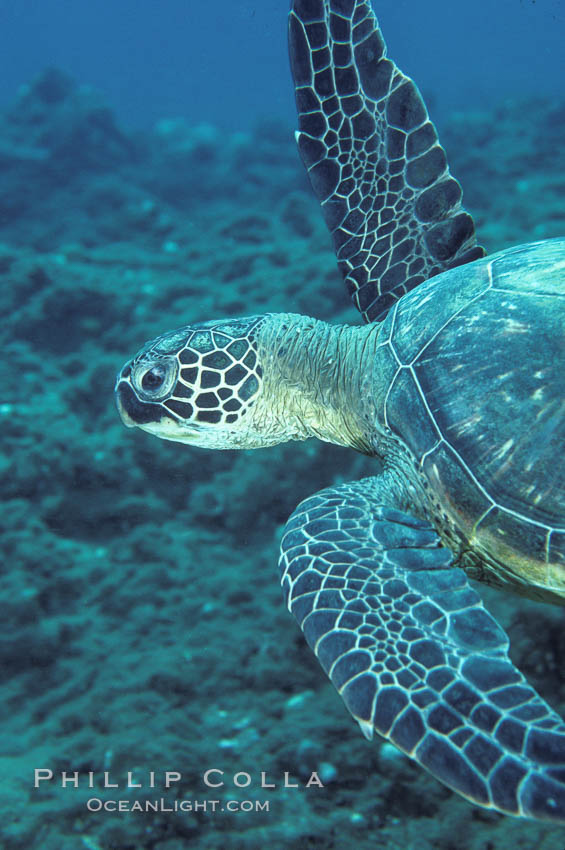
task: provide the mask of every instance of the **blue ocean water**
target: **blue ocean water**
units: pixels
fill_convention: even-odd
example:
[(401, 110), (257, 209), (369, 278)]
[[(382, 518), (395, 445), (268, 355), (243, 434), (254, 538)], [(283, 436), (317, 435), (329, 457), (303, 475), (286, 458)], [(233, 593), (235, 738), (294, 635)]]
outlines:
[[(257, 2), (25, 0), (0, 0), (0, 312), (0, 441), (2, 563), (0, 657), (0, 849), (5, 850), (248, 850), (351, 850), (504, 850), (508, 847), (563, 850), (563, 828), (516, 820), (471, 806), (381, 741), (365, 742), (282, 602), (276, 568), (280, 532), (298, 502), (324, 486), (376, 473), (377, 460), (314, 441), (252, 451), (211, 452), (162, 441), (121, 424), (112, 398), (116, 373), (146, 340), (176, 326), (204, 319), (291, 310), (334, 322), (359, 323), (338, 271), (326, 228), (298, 157), (290, 128), (296, 124), (286, 45), (287, 0)], [(434, 0), (385, 0), (375, 5), (392, 58), (417, 81), (440, 124), (452, 171), (460, 180), (481, 241), (489, 253), (512, 244), (565, 234), (565, 9), (559, 0), (478, 0), (473, 5)], [(488, 591), (481, 591), (511, 637), (513, 659), (556, 710), (565, 710), (563, 609)], [(270, 810), (215, 811), (210, 800), (269, 802)], [(224, 771), (222, 788), (205, 784), (207, 770)], [(157, 812), (131, 810), (156, 800), (163, 803)], [(326, 787), (305, 787), (314, 770)], [(182, 775), (165, 788), (165, 771)]]
[[(258, 118), (277, 117), (294, 124), (293, 99), (289, 84), (286, 39), (287, 0), (263, 0), (259, 2), (219, 0), (209, 3), (196, 0), (127, 0), (90, 2), (86, 0), (44, 0), (40, 3), (3, 0), (0, 4), (3, 73), (0, 78), (0, 105), (8, 104), (18, 86), (27, 82), (46, 66), (54, 64), (75, 76), (81, 83), (102, 89), (123, 123), (132, 127), (147, 127), (162, 117), (186, 116), (190, 121), (205, 121), (233, 129), (250, 127)], [(392, 56), (405, 72), (416, 77), (423, 92), (432, 94), (439, 108), (470, 109), (508, 97), (536, 95), (559, 96), (563, 90), (563, 45), (565, 41), (565, 7), (562, 0), (479, 0), (471, 4), (440, 0), (418, 4), (412, 0), (384, 0), (374, 4)]]

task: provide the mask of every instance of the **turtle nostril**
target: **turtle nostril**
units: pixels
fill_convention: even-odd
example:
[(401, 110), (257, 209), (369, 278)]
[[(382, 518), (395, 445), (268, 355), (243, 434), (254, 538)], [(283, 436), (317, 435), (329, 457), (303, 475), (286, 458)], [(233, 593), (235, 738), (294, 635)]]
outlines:
[(143, 376), (141, 380), (141, 385), (142, 389), (150, 392), (158, 389), (163, 385), (166, 375), (166, 370), (163, 365), (157, 364), (150, 368)]

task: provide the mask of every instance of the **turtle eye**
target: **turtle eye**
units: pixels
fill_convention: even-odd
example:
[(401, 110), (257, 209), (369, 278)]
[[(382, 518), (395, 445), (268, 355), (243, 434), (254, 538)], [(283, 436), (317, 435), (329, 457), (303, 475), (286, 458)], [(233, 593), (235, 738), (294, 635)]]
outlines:
[(159, 401), (169, 395), (174, 385), (176, 378), (176, 367), (174, 361), (158, 360), (151, 362), (140, 362), (132, 369), (132, 384), (139, 397), (152, 401)]
[(165, 381), (166, 375), (166, 368), (161, 364), (156, 364), (146, 371), (142, 377), (140, 382), (141, 388), (147, 392), (151, 393), (161, 389)]

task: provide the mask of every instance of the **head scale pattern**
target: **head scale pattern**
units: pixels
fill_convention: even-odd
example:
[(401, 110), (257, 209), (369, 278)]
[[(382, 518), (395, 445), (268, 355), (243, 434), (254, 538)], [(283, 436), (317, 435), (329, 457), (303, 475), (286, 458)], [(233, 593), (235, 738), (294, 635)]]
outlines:
[(256, 332), (262, 316), (234, 321), (212, 321), (185, 327), (162, 336), (147, 345), (121, 373), (118, 380), (127, 380), (141, 402), (162, 405), (173, 419), (200, 424), (222, 424), (233, 425), (252, 405), (261, 385), (262, 370), (257, 354)]

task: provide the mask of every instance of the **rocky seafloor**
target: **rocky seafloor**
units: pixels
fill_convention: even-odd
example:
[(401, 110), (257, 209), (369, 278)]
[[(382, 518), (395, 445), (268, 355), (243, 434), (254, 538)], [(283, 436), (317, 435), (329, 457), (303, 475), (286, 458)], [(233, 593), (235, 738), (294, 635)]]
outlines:
[[(148, 338), (193, 320), (280, 310), (303, 312), (332, 321), (358, 321), (341, 283), (324, 223), (299, 163), (290, 129), (267, 121), (251, 132), (227, 134), (210, 127), (163, 120), (151, 134), (126, 133), (98, 95), (52, 69), (24, 88), (0, 119), (0, 293), (2, 316), (1, 396), (2, 556), (0, 847), (4, 850), (152, 850), (270, 848), (412, 848), (535, 848), (564, 850), (564, 828), (519, 821), (474, 808), (383, 742), (365, 742), (282, 604), (276, 571), (278, 537), (296, 502), (322, 486), (375, 471), (374, 462), (350, 452), (311, 442), (249, 452), (209, 452), (161, 442), (141, 432), (125, 430), (117, 417), (112, 392), (116, 371)], [(441, 136), (486, 250), (565, 233), (565, 103), (516, 100), (486, 113), (456, 113), (443, 120)], [(565, 711), (563, 610), (489, 592), (487, 602), (511, 634), (514, 660), (554, 707)], [(171, 810), (179, 800), (269, 800), (268, 811), (93, 812), (85, 804), (90, 799), (160, 800)], [(46, 782), (33, 789), (34, 768), (81, 772), (79, 788)], [(211, 767), (225, 771), (225, 788), (206, 788), (201, 775)], [(91, 770), (98, 784), (105, 770), (120, 789), (87, 788), (85, 777)], [(182, 780), (165, 791), (162, 778), (166, 770), (182, 772)], [(251, 775), (249, 788), (235, 788), (231, 777), (241, 770)], [(311, 771), (318, 771), (326, 787), (304, 787)], [(141, 787), (123, 788), (128, 770)], [(300, 788), (283, 788), (285, 771)], [(261, 789), (261, 771), (275, 789)]]

